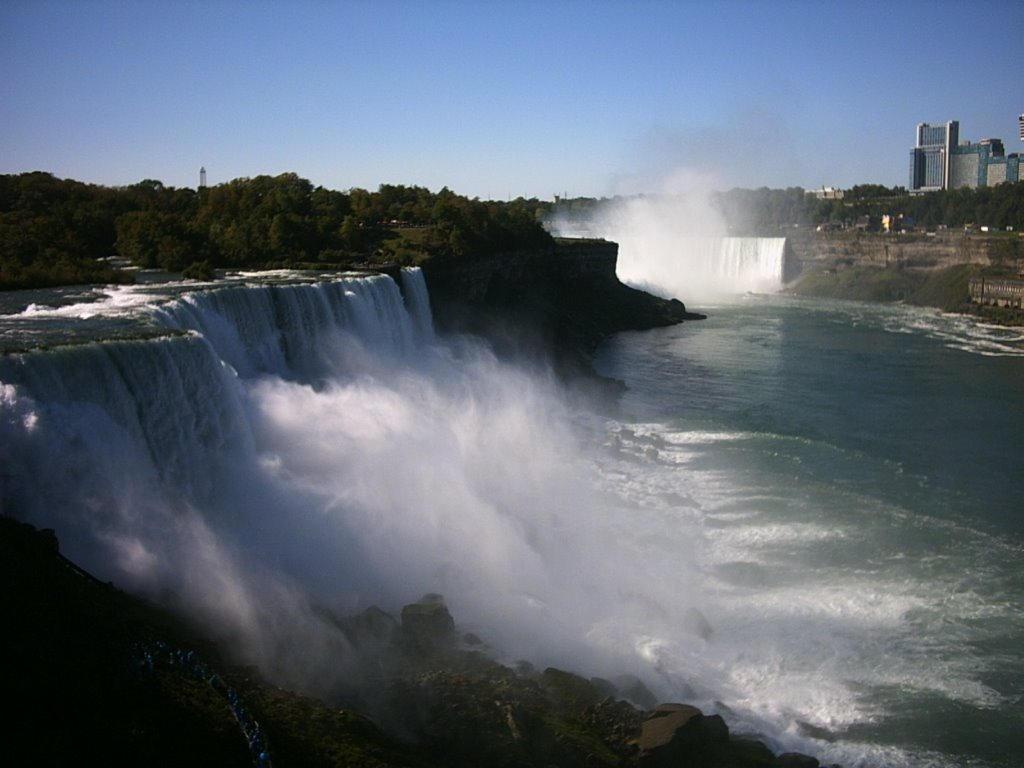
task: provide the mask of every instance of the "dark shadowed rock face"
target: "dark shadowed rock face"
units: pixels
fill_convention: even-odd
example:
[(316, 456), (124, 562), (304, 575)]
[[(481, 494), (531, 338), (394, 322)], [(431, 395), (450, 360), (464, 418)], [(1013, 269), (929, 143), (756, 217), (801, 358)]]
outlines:
[(261, 680), (258, 670), (227, 665), (217, 647), (194, 637), (189, 628), (164, 612), (95, 580), (59, 555), (56, 537), (0, 516), (0, 613), (9, 618), (0, 667), (10, 708), (5, 754), (10, 765), (254, 766), (249, 725), (256, 725), (275, 765), (336, 767), (353, 766), (560, 768), (671, 766), (675, 768), (817, 768), (817, 760), (796, 753), (776, 757), (760, 742), (731, 737), (722, 718), (683, 704), (663, 704), (644, 713), (622, 698), (651, 696), (638, 679), (592, 680), (552, 667), (539, 673), (526, 663), (518, 672), (475, 651), (458, 650), (454, 620), (440, 596), (428, 596), (403, 608), (400, 622), (376, 607), (337, 622), (361, 659), (374, 661), (361, 685), (373, 719), (331, 701), (309, 699)]
[(777, 761), (779, 768), (819, 768), (820, 764), (816, 758), (800, 753), (784, 753), (779, 756)]
[(652, 768), (685, 764), (696, 756), (716, 752), (718, 748), (728, 742), (728, 729), (721, 717), (716, 715), (706, 716), (697, 708), (686, 704), (669, 703), (660, 705), (650, 712), (642, 724), (641, 734), (637, 740), (640, 765)]
[(587, 240), (583, 241), (560, 241), (550, 248), (453, 261), (426, 262), (423, 267), (436, 321), (442, 330), (477, 333), (489, 339), (500, 353), (554, 355), (557, 360), (586, 367), (584, 360), (600, 341), (612, 334), (628, 330), (644, 330), (704, 317), (687, 311), (681, 301), (662, 299), (624, 285), (616, 276), (617, 243)]
[(401, 622), (402, 640), (409, 653), (431, 655), (451, 650), (455, 642), (455, 623), (442, 598), (437, 595), (428, 595), (416, 603), (406, 605), (401, 612)]
[(717, 715), (705, 715), (697, 708), (686, 704), (666, 703), (648, 711), (641, 725), (641, 732), (635, 740), (637, 751), (637, 765), (646, 768), (819, 768), (819, 762), (815, 758), (797, 753), (790, 753), (777, 757), (762, 743), (755, 740), (730, 737), (729, 730), (723, 719)]

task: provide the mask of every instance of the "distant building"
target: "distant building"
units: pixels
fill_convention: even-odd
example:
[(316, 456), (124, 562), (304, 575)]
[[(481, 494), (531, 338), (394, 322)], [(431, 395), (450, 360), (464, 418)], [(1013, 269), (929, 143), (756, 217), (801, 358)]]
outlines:
[(1008, 279), (972, 277), (969, 282), (969, 291), (971, 299), (974, 303), (1017, 308), (1024, 308), (1024, 281)]
[(884, 214), (881, 218), (881, 227), (883, 232), (891, 233), (912, 231), (914, 227), (914, 218), (900, 214)]
[(1020, 154), (1014, 153), (1006, 156), (1003, 142), (999, 139), (985, 139), (978, 143), (965, 142), (954, 150), (952, 161), (951, 182), (948, 188), (962, 188), (990, 187), (1005, 182), (1016, 182), (1022, 180)]
[(1021, 141), (1024, 141), (1024, 114), (1019, 114), (1019, 129), (1020, 137)]
[(976, 143), (968, 141), (959, 144), (959, 121), (950, 121), (943, 125), (935, 126), (924, 123), (917, 125), (917, 146), (911, 150), (910, 191), (918, 193), (943, 189), (987, 187), (1006, 182), (1024, 181), (1020, 154), (1014, 153), (1007, 156), (1001, 138), (988, 138)]
[(914, 192), (923, 192), (949, 188), (951, 173), (950, 166), (953, 150), (959, 144), (959, 121), (949, 121), (943, 125), (917, 124), (916, 143), (910, 154), (910, 166), (909, 191)]
[(831, 187), (821, 187), (823, 188), (814, 190), (813, 193), (816, 199), (834, 199), (838, 200), (844, 198), (844, 190)]

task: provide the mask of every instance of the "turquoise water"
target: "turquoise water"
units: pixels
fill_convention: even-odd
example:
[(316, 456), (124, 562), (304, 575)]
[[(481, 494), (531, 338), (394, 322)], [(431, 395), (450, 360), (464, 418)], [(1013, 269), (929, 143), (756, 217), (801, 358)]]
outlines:
[(0, 512), (56, 529), (64, 553), (99, 577), (185, 612), (277, 683), (332, 700), (362, 664), (328, 618), (376, 605), (393, 612), (426, 593), (443, 593), (460, 627), (481, 637), (494, 658), (606, 677), (635, 674), (663, 701), (684, 701), (723, 715), (733, 731), (756, 735), (777, 751), (800, 750), (846, 766), (1013, 766), (1024, 751), (1024, 540), (1018, 503), (1024, 489), (1024, 334), (911, 308), (823, 303), (767, 295), (707, 308), (707, 321), (612, 338), (599, 352), (598, 367), (630, 386), (615, 415), (570, 396), (549, 372), (499, 359), (478, 339), (434, 334), (424, 277), (413, 269), (397, 284), (385, 276), (254, 276), (230, 282), (8, 295), (0, 318)]
[(680, 664), (678, 675), (711, 681), (707, 705), (722, 704), (739, 724), (846, 765), (1020, 765), (1024, 743), (1024, 334), (916, 308), (755, 296), (708, 309), (709, 320), (648, 333), (620, 335), (602, 347), (598, 369), (628, 382), (619, 429), (621, 450), (661, 465), (633, 488), (637, 496), (676, 498), (682, 527), (699, 522), (702, 552), (698, 556), (703, 613), (714, 630), (696, 663)]

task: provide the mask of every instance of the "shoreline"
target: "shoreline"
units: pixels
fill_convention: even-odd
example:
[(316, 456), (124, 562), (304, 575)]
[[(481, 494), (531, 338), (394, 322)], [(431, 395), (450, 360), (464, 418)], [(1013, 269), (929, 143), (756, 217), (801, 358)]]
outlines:
[[(231, 662), (232, 650), (201, 636), (184, 620), (151, 603), (98, 580), (61, 555), (56, 534), (0, 516), (0, 548), (7, 587), (0, 595), (4, 610), (20, 618), (10, 634), (11, 653), (5, 654), (5, 678), (17, 713), (8, 754), (57, 763), (95, 758), (111, 765), (217, 764), (222, 766), (343, 765), (434, 767), (459, 765), (648, 767), (682, 763), (693, 768), (819, 768), (819, 760), (799, 752), (776, 755), (757, 738), (733, 735), (722, 718), (681, 703), (657, 703), (641, 681), (627, 676), (611, 681), (553, 668), (536, 670), (526, 661), (511, 669), (491, 659), (477, 636), (460, 633), (441, 596), (429, 595), (403, 608), (399, 620), (374, 607), (354, 616), (333, 618), (362, 672), (348, 693), (317, 699), (263, 679), (258, 669)], [(79, 712), (55, 732), (48, 715), (53, 701)]]

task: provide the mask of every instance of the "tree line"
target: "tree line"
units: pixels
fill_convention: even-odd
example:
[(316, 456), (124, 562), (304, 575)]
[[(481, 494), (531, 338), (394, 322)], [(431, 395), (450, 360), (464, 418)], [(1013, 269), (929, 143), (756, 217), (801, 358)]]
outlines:
[(239, 179), (200, 190), (168, 187), (152, 179), (124, 187), (105, 187), (56, 178), (50, 173), (36, 172), (0, 176), (0, 289), (130, 279), (127, 274), (110, 268), (108, 258), (115, 255), (137, 266), (208, 277), (216, 268), (339, 267), (385, 262), (409, 264), (428, 258), (452, 258), (548, 245), (550, 237), (536, 218), (535, 201), (493, 202), (467, 198), (445, 188), (436, 193), (417, 186), (382, 185), (376, 192), (356, 188), (343, 192), (326, 189), (292, 173)]
[[(857, 185), (846, 191), (841, 199), (820, 199), (811, 191), (798, 187), (782, 189), (735, 189), (711, 194), (710, 203), (721, 213), (731, 232), (738, 234), (762, 234), (795, 227), (813, 227), (825, 224), (855, 226), (866, 217), (879, 218), (886, 213), (911, 219), (916, 227), (930, 229), (942, 226), (954, 228), (987, 226), (1001, 231), (1009, 227), (1024, 232), (1024, 183), (1005, 183), (992, 187), (955, 189), (910, 196), (905, 188), (871, 184)], [(595, 217), (603, 206), (615, 201), (604, 198), (573, 198), (545, 204), (545, 216), (551, 219), (584, 224)]]
[[(198, 277), (210, 277), (215, 269), (287, 267), (347, 267), (376, 263), (414, 264), (428, 258), (460, 258), (512, 250), (542, 248), (552, 242), (542, 222), (558, 219), (587, 223), (610, 201), (605, 198), (560, 199), (554, 202), (520, 198), (507, 202), (473, 200), (445, 188), (436, 193), (419, 186), (382, 185), (374, 192), (356, 188), (342, 192), (319, 187), (293, 173), (237, 179), (205, 189), (173, 188), (151, 179), (124, 187), (105, 187), (57, 178), (45, 171), (0, 176), (0, 289), (131, 279), (130, 273), (112, 269), (108, 257), (120, 257), (141, 268), (161, 269)], [(793, 227), (836, 223), (847, 226), (888, 213), (908, 217), (920, 228), (980, 226), (1024, 231), (1024, 183), (908, 195), (906, 189), (873, 184), (856, 185), (840, 199), (821, 199), (800, 187), (781, 189), (736, 189), (712, 194), (711, 202), (720, 210), (732, 233), (763, 234)]]

